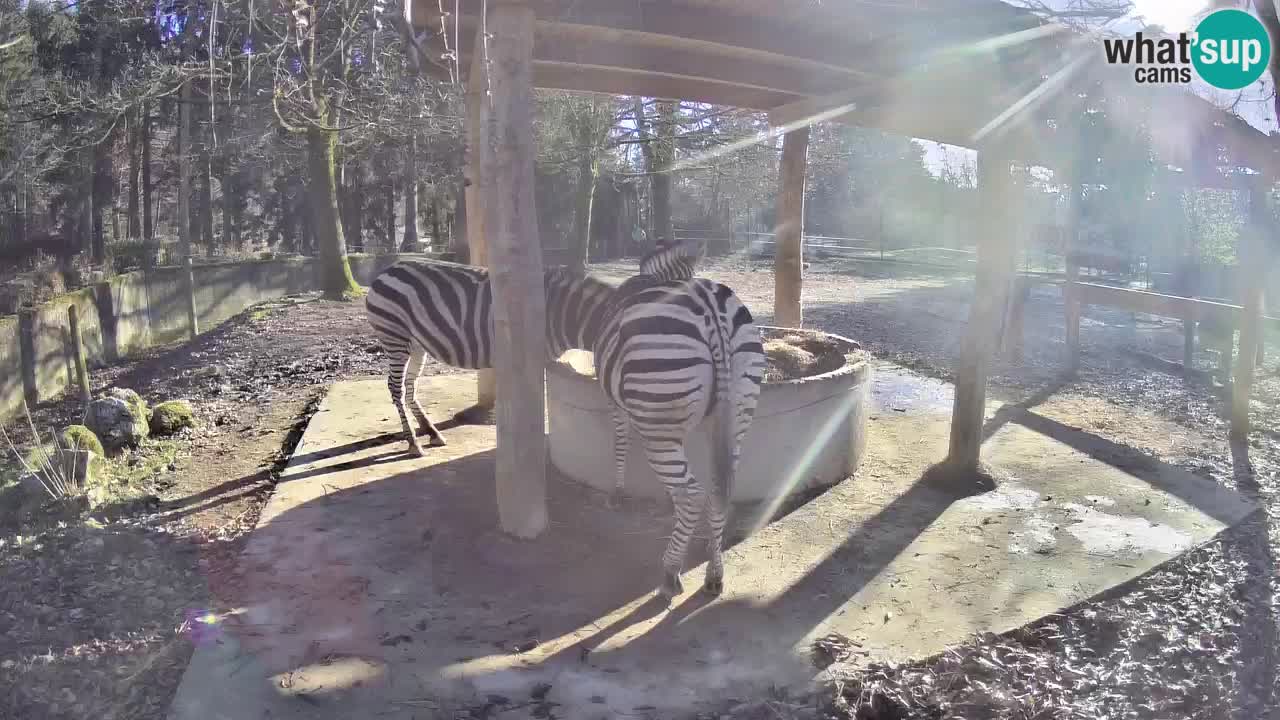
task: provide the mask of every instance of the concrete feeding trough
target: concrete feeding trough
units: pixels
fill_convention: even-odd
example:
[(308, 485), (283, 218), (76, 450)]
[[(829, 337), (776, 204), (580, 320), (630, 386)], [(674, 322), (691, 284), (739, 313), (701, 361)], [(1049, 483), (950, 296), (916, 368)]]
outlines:
[[(855, 472), (865, 450), (872, 366), (856, 341), (819, 331), (760, 326), (769, 364), (753, 423), (745, 438), (732, 500), (739, 502), (766, 501), (806, 490), (834, 485)], [(597, 383), (590, 351), (570, 351), (548, 368), (549, 455), (556, 468), (568, 478), (609, 493), (614, 485), (612, 406)], [(632, 430), (626, 472), (626, 494), (634, 497), (665, 498), (667, 493), (648, 465), (639, 436)], [(687, 447), (694, 475), (705, 478), (710, 468), (707, 423)]]

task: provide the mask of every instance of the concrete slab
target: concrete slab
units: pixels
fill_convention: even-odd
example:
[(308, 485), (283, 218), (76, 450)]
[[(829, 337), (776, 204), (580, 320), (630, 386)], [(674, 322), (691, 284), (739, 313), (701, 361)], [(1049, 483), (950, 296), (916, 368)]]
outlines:
[[(664, 504), (638, 504), (621, 513), (605, 510), (602, 496), (576, 484), (553, 479), (549, 533), (530, 543), (507, 541), (493, 532), (492, 427), (447, 428), (448, 446), (410, 460), (392, 434), (398, 425), (381, 379), (336, 384), (326, 397), (246, 547), (241, 574), (188, 669), (170, 714), (175, 719), (450, 717), (459, 709), (506, 701), (504, 719), (552, 712), (570, 720), (656, 713), (667, 716), (708, 709), (727, 699), (757, 697), (772, 685), (805, 684), (816, 674), (806, 655), (810, 640), (833, 631), (853, 637), (870, 658), (900, 660), (931, 655), (975, 632), (1009, 630), (1137, 576), (1247, 516), (1255, 507), (1211, 482), (1153, 463), (1123, 463), (1097, 438), (1030, 412), (1005, 408), (993, 423), (987, 455), (1005, 477), (997, 491), (963, 500), (918, 479), (945, 452), (951, 396), (948, 386), (885, 365), (877, 369), (867, 455), (857, 476), (739, 542), (726, 554), (726, 593), (712, 603), (694, 592), (701, 584), (701, 567), (686, 576), (687, 593), (666, 613), (651, 601), (671, 515)], [(425, 380), (421, 394), (432, 417), (446, 417), (471, 403), (475, 383), (470, 376)], [(740, 534), (756, 523), (757, 509), (737, 509)]]

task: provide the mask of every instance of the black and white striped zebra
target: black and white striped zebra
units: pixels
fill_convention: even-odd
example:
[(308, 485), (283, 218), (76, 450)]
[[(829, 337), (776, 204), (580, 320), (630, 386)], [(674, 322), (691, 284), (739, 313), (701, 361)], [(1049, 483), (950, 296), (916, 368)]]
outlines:
[[(620, 490), (625, 469), (629, 424), (641, 438), (649, 464), (668, 491), (674, 505), (674, 528), (663, 556), (663, 576), (659, 591), (668, 602), (683, 591), (680, 578), (691, 536), (704, 514), (710, 523), (709, 555), (704, 588), (714, 595), (723, 590), (723, 540), (742, 440), (754, 416), (765, 364), (760, 335), (750, 313), (728, 286), (709, 280), (665, 281), (641, 274), (629, 279), (614, 293), (605, 324), (593, 345), (598, 382), (614, 405), (616, 490)], [(709, 421), (713, 477), (697, 479), (692, 475), (685, 450), (686, 439), (705, 421)]]
[[(421, 456), (424, 452), (410, 423), (404, 400), (407, 381), (409, 399), (408, 406), (432, 447), (447, 444), (418, 402), (415, 388), (428, 356), (454, 367), (466, 369), (491, 369), (494, 340), (491, 285), (487, 269), (428, 259), (405, 259), (396, 263), (375, 277), (366, 298), (366, 316), (389, 360), (388, 387), (412, 455)], [(601, 279), (562, 268), (549, 268), (544, 274), (548, 356), (555, 359), (569, 349), (589, 349), (600, 328), (615, 287)], [(690, 277), (698, 258), (683, 245), (660, 246), (641, 260), (641, 271), (652, 273), (654, 278), (677, 279)]]

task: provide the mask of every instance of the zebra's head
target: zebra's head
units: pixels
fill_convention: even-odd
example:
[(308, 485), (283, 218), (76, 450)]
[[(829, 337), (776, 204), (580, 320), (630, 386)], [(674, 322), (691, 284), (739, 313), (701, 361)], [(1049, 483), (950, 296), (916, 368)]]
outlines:
[(690, 238), (671, 240), (659, 238), (654, 249), (643, 257), (640, 262), (640, 274), (651, 275), (663, 280), (686, 280), (692, 278), (697, 266), (705, 255), (705, 246), (700, 241)]

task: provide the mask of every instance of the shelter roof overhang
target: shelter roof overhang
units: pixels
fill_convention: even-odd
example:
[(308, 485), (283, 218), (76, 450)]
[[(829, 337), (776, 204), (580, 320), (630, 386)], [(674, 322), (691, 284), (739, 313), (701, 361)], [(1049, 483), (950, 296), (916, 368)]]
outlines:
[[(1214, 184), (1223, 167), (1246, 165), (1271, 177), (1280, 177), (1280, 143), (1184, 89), (1145, 89), (1104, 64), (1098, 43), (998, 0), (786, 0), (522, 0), (536, 12), (532, 82), (540, 88), (690, 101), (770, 112), (771, 123), (782, 126), (818, 117), (971, 148), (991, 140), (1013, 145), (1013, 154), (1026, 163), (1061, 167), (1054, 148), (1074, 145), (1073, 117), (1101, 91), (1117, 97), (1151, 95), (1124, 121), (1149, 123), (1153, 138), (1167, 162), (1191, 169), (1200, 184)], [(426, 34), (426, 46), (444, 76), (445, 53), (456, 52), (459, 80), (467, 82), (485, 0), (408, 0), (411, 25)]]

